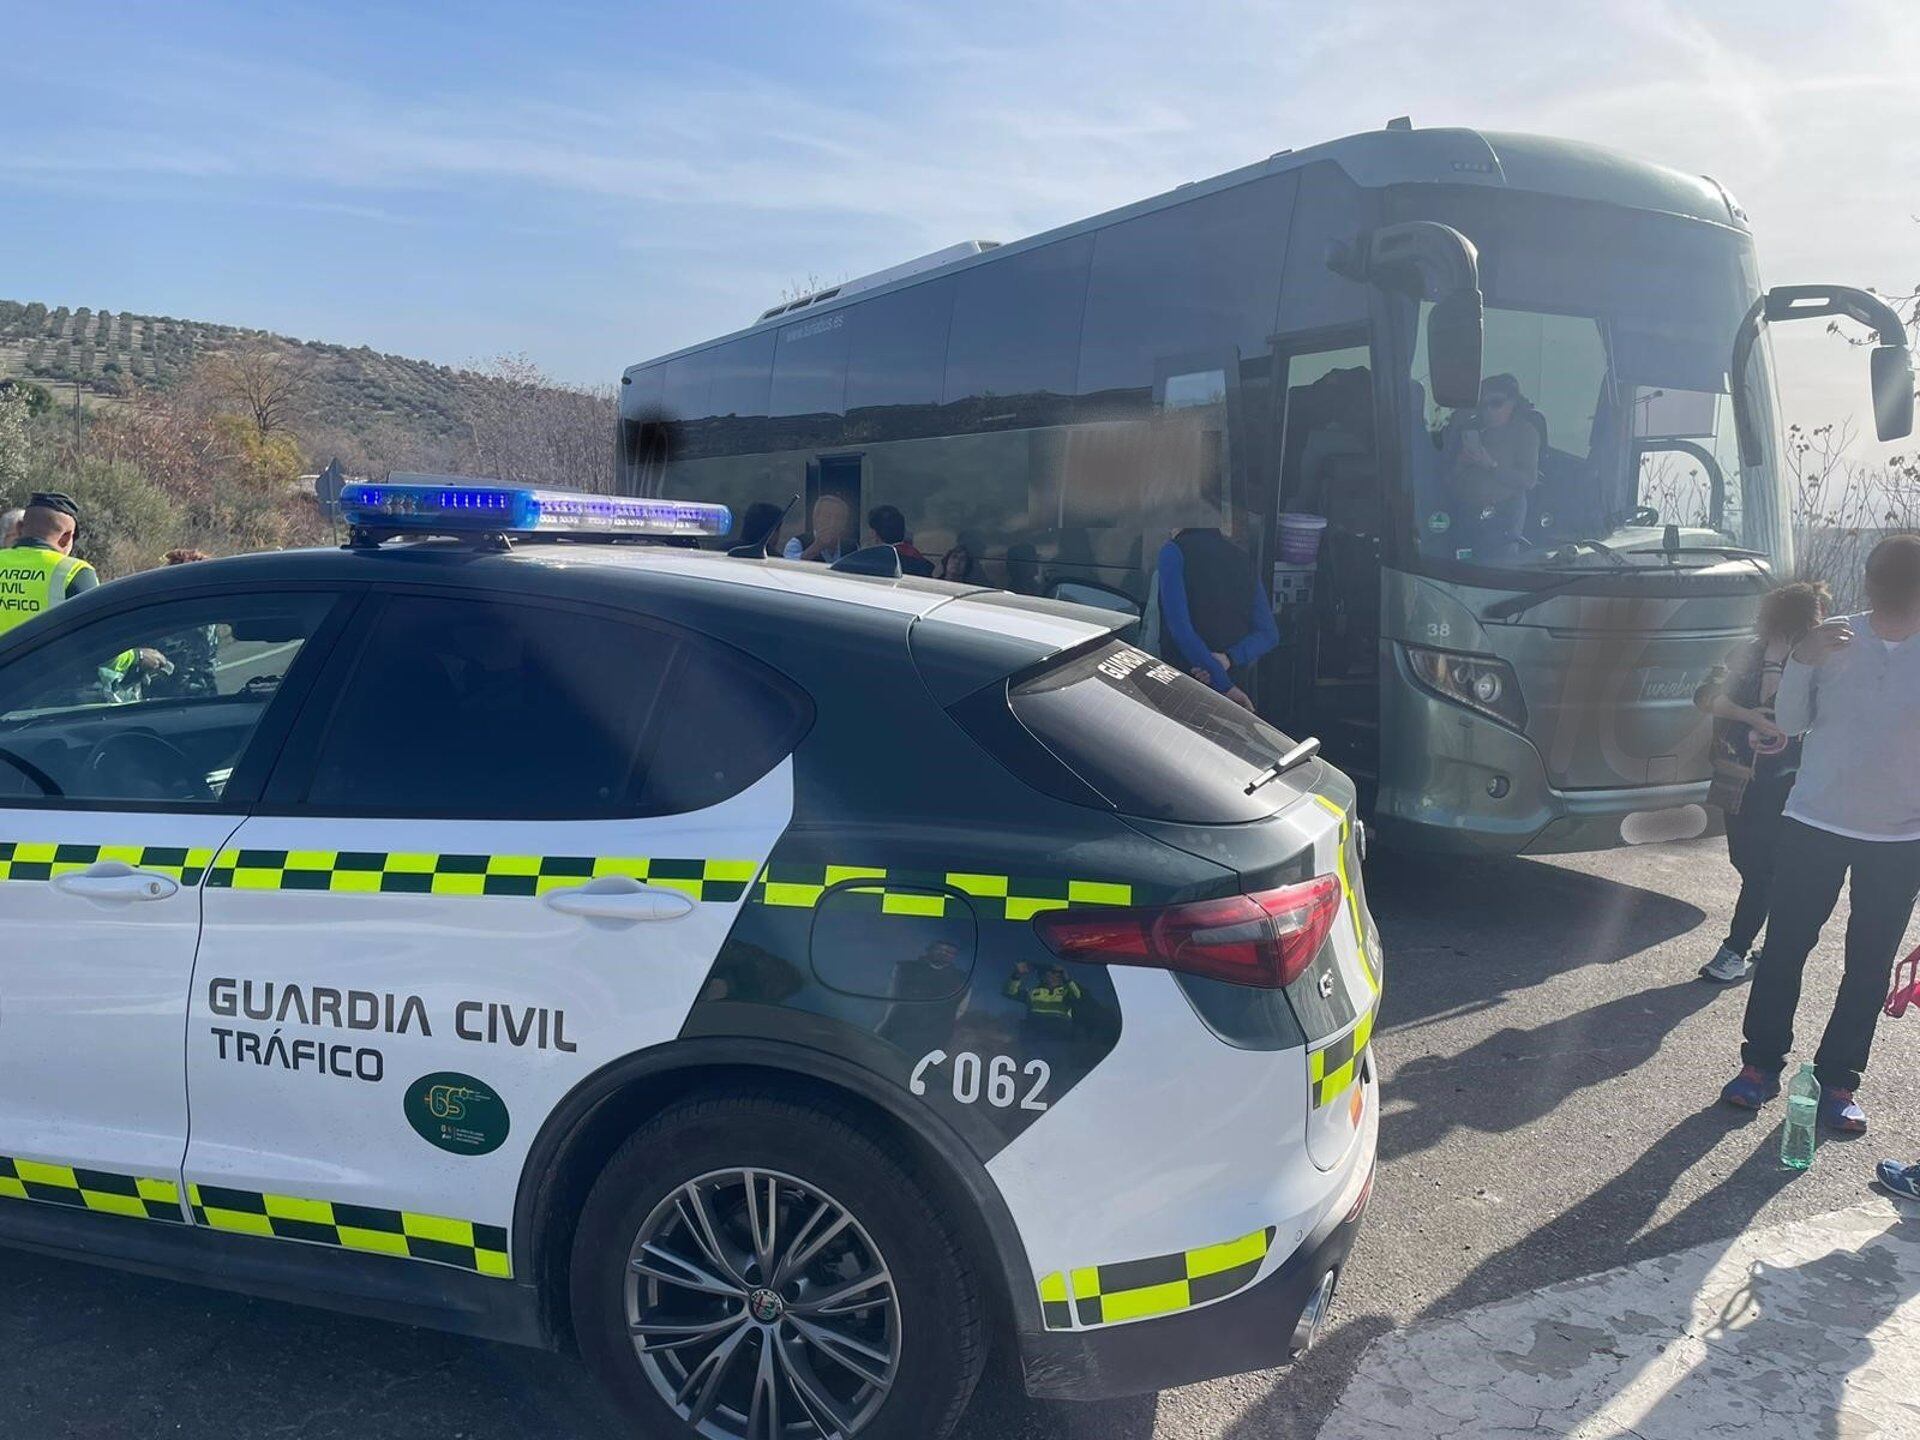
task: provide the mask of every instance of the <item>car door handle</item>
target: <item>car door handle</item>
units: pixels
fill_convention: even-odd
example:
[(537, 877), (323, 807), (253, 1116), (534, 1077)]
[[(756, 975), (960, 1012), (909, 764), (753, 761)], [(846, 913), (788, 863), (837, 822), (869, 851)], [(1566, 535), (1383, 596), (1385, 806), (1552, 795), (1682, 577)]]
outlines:
[(158, 873), (137, 870), (121, 862), (100, 862), (81, 871), (55, 876), (51, 882), (57, 890), (92, 900), (131, 903), (163, 900), (177, 894), (181, 886), (174, 879)]
[(691, 898), (677, 891), (651, 887), (625, 877), (602, 877), (580, 886), (549, 891), (544, 898), (548, 906), (564, 914), (624, 922), (659, 921), (680, 918), (693, 910), (695, 904)]

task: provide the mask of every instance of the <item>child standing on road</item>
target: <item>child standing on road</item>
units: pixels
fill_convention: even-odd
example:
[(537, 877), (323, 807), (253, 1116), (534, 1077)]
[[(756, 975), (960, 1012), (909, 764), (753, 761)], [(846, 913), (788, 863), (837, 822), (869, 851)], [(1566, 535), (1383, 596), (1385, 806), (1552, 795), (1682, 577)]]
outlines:
[(1870, 612), (1824, 621), (1794, 647), (1781, 679), (1775, 710), (1780, 730), (1806, 736), (1800, 771), (1785, 806), (1764, 951), (1758, 960), (1745, 1014), (1742, 1072), (1722, 1090), (1722, 1100), (1740, 1108), (1756, 1109), (1777, 1094), (1788, 1054), (1804, 964), (1851, 873), (1844, 978), (1815, 1060), (1821, 1125), (1843, 1133), (1865, 1133), (1867, 1118), (1855, 1098), (1899, 948), (1920, 890), (1920, 645), (1920, 534), (1902, 534), (1880, 541), (1869, 557), (1864, 581)]
[(1730, 665), (1719, 667), (1694, 696), (1694, 703), (1714, 717), (1712, 744), (1713, 783), (1708, 800), (1725, 811), (1728, 855), (1742, 882), (1727, 936), (1700, 974), (1709, 981), (1727, 985), (1746, 979), (1752, 970), (1751, 950), (1766, 919), (1783, 810), (1801, 761), (1801, 740), (1787, 735), (1774, 720), (1775, 698), (1790, 650), (1826, 616), (1830, 596), (1824, 583), (1799, 582), (1775, 588), (1761, 603), (1756, 636), (1737, 652)]

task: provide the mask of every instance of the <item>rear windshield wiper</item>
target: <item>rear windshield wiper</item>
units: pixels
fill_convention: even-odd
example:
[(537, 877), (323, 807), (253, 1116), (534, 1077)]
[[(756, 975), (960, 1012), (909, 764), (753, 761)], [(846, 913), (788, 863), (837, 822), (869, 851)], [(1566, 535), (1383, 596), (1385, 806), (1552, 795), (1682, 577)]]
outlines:
[(1266, 784), (1315, 758), (1322, 746), (1318, 737), (1308, 737), (1292, 747), (1270, 765), (1259, 771), (1245, 787), (1244, 793), (1251, 795)]

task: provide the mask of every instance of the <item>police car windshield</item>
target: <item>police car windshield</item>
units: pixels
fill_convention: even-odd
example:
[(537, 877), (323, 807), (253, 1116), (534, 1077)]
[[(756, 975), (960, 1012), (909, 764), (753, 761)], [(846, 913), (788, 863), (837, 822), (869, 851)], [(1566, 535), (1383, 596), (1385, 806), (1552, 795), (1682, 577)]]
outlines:
[(1017, 718), (1084, 782), (1123, 814), (1188, 823), (1217, 824), (1262, 819), (1287, 806), (1300, 792), (1285, 780), (1316, 772), (1303, 770), (1248, 794), (1248, 779), (1293, 749), (1293, 739), (1172, 666), (1135, 647), (1114, 642), (1057, 663), (1010, 688), (1010, 702)]

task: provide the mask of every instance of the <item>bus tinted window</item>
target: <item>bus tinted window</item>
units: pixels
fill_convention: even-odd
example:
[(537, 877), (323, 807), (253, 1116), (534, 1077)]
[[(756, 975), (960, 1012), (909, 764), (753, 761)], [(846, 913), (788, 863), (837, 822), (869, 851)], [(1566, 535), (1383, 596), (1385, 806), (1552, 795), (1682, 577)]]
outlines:
[(663, 383), (665, 367), (657, 364), (631, 374), (622, 386), (621, 407), (623, 413), (638, 418), (651, 418), (660, 407), (663, 397)]
[(769, 412), (773, 417), (841, 414), (847, 385), (848, 312), (843, 310), (806, 318), (779, 329), (774, 356)]
[(857, 305), (849, 313), (850, 340), (845, 403), (849, 411), (873, 407), (938, 405), (941, 398), (955, 290), (954, 280), (944, 279), (919, 284)]
[(713, 416), (761, 417), (768, 413), (769, 380), (774, 348), (774, 333), (765, 332), (730, 342), (705, 353), (711, 367), (712, 379), (707, 401), (707, 413)]
[(1274, 325), (1295, 177), (1287, 174), (1218, 192), (1105, 229), (1098, 234), (1090, 280), (1078, 378), (1082, 396), (1118, 390), (1144, 392), (1154, 385), (1158, 362), (1196, 352), (1237, 347), (1240, 357), (1266, 352)]
[(1365, 321), (1370, 297), (1366, 286), (1333, 273), (1326, 265), (1327, 247), (1333, 240), (1350, 240), (1377, 222), (1372, 213), (1376, 204), (1333, 163), (1320, 163), (1300, 171), (1299, 190), (1288, 241), (1278, 329), (1288, 333)]
[(1093, 249), (1093, 237), (1085, 235), (977, 266), (958, 277), (943, 392), (944, 403), (992, 400), (992, 419), (1005, 424), (1035, 423), (1022, 408), (1003, 403), (1015, 397), (1073, 394), (1087, 277)]
[(713, 371), (708, 359), (712, 351), (702, 351), (670, 361), (663, 368), (662, 409), (669, 420), (679, 422), (703, 418), (709, 413), (707, 403), (711, 390)]

